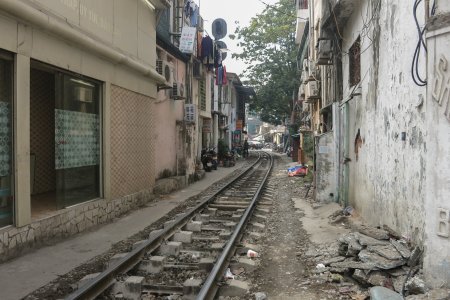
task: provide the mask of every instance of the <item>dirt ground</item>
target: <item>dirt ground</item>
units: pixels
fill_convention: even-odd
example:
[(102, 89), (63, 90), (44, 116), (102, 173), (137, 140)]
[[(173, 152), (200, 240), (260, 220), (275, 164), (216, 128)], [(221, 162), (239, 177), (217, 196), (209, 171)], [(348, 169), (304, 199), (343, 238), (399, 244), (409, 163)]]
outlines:
[(315, 274), (316, 264), (312, 259), (328, 251), (337, 251), (337, 247), (334, 243), (340, 234), (349, 232), (346, 224), (330, 225), (327, 217), (340, 207), (336, 204), (320, 206), (312, 202), (312, 191), (305, 198), (307, 189), (305, 185), (309, 184), (308, 179), (297, 177), (288, 177), (286, 171), (289, 165), (289, 157), (279, 156), (276, 161), (270, 182), (274, 188), (274, 204), (268, 220), (266, 234), (259, 244), (263, 245), (260, 255), (260, 268), (246, 278), (251, 282), (252, 288), (249, 295), (249, 299), (255, 299), (255, 293), (265, 293), (268, 299), (281, 299), (285, 300), (292, 299), (358, 299), (345, 287), (356, 285), (351, 281), (347, 282), (343, 279), (329, 278), (327, 274)]

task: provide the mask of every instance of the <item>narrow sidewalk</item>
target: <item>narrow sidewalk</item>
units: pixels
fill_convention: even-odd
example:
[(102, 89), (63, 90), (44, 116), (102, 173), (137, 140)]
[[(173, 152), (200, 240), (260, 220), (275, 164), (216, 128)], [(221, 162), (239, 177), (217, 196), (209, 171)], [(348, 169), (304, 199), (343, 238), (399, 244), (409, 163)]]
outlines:
[(245, 161), (237, 161), (236, 166), (229, 168), (220, 168), (215, 171), (207, 173), (203, 179), (190, 185), (183, 189), (170, 194), (146, 206), (108, 224), (102, 225), (94, 229), (49, 246), (46, 246), (0, 265), (0, 287), (2, 300), (15, 300), (23, 297), (76, 267), (105, 252), (114, 244), (135, 234), (153, 223), (165, 215), (181, 203), (189, 198), (198, 194), (244, 165)]

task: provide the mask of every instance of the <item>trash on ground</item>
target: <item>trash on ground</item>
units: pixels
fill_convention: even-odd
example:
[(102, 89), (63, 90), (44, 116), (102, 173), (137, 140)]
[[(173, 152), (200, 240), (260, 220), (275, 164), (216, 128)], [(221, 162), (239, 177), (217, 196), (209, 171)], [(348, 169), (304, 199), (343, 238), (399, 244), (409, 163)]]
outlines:
[(289, 177), (298, 176), (306, 176), (308, 173), (308, 167), (306, 166), (301, 165), (297, 165), (297, 166), (292, 167), (288, 169), (288, 175)]
[(249, 249), (247, 252), (247, 257), (252, 258), (258, 257), (258, 253), (255, 251)]

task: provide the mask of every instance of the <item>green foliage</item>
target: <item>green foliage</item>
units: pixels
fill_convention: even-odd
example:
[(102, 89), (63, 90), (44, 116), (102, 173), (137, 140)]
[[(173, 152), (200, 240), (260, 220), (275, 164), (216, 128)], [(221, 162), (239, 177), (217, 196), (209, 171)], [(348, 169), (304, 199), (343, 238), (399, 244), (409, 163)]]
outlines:
[(312, 133), (313, 132), (304, 132), (303, 135), (303, 149), (305, 153), (307, 160), (311, 160), (313, 159), (314, 151), (314, 137)]
[(274, 124), (280, 124), (283, 118), (290, 115), (293, 92), (298, 89), (298, 73), (296, 63), (296, 53), (295, 38), (296, 16), (295, 3), (291, 0), (281, 0), (273, 6), (269, 6), (260, 14), (252, 18), (249, 27), (237, 27), (235, 33), (243, 52), (239, 54), (232, 55), (250, 65), (242, 75), (249, 80), (244, 83), (254, 87), (257, 95), (250, 103), (250, 110), (257, 111), (260, 115), (261, 120)]
[(218, 142), (218, 156), (219, 160), (224, 158), (225, 156), (225, 155), (229, 149), (228, 146), (223, 139), (219, 139)]

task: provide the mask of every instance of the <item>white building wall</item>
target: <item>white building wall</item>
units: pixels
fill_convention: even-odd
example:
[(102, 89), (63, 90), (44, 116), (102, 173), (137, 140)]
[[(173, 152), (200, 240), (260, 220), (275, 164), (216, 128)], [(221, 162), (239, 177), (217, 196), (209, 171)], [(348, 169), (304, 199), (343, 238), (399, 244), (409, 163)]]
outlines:
[[(367, 8), (373, 1), (363, 0), (354, 11), (343, 32), (343, 71), (344, 101), (348, 101), (350, 111), (349, 128), (349, 180), (350, 184), (348, 193), (349, 202), (360, 211), (363, 218), (373, 225), (386, 224), (417, 243), (424, 240), (424, 213), (423, 208), (425, 173), (425, 156), (427, 149), (425, 142), (424, 108), (417, 105), (419, 99), (425, 95), (425, 89), (414, 85), (410, 75), (412, 55), (418, 39), (412, 15), (413, 1), (394, 1), (382, 0), (379, 13), (372, 19), (370, 13), (377, 7)], [(346, 54), (360, 33), (364, 25), (361, 13), (366, 21), (372, 20), (367, 33), (361, 36), (361, 80), (362, 96), (350, 97), (354, 87), (349, 86), (349, 60)], [(423, 10), (418, 14), (423, 17)], [(365, 15), (369, 10), (369, 18)], [(356, 135), (359, 129), (360, 136)]]
[[(425, 211), (426, 216), (425, 223), (425, 232), (426, 236), (424, 265), (425, 275), (428, 283), (434, 287), (450, 286), (450, 203), (448, 198), (450, 193), (450, 97), (449, 93), (450, 67), (450, 27), (447, 22), (447, 26), (439, 26), (428, 32), (427, 39), (428, 54), (427, 87), (427, 95), (425, 105), (426, 124), (428, 131), (426, 138), (427, 149), (426, 162), (427, 169), (426, 176)], [(439, 12), (448, 14), (450, 10), (450, 3), (442, 0), (437, 2)]]

